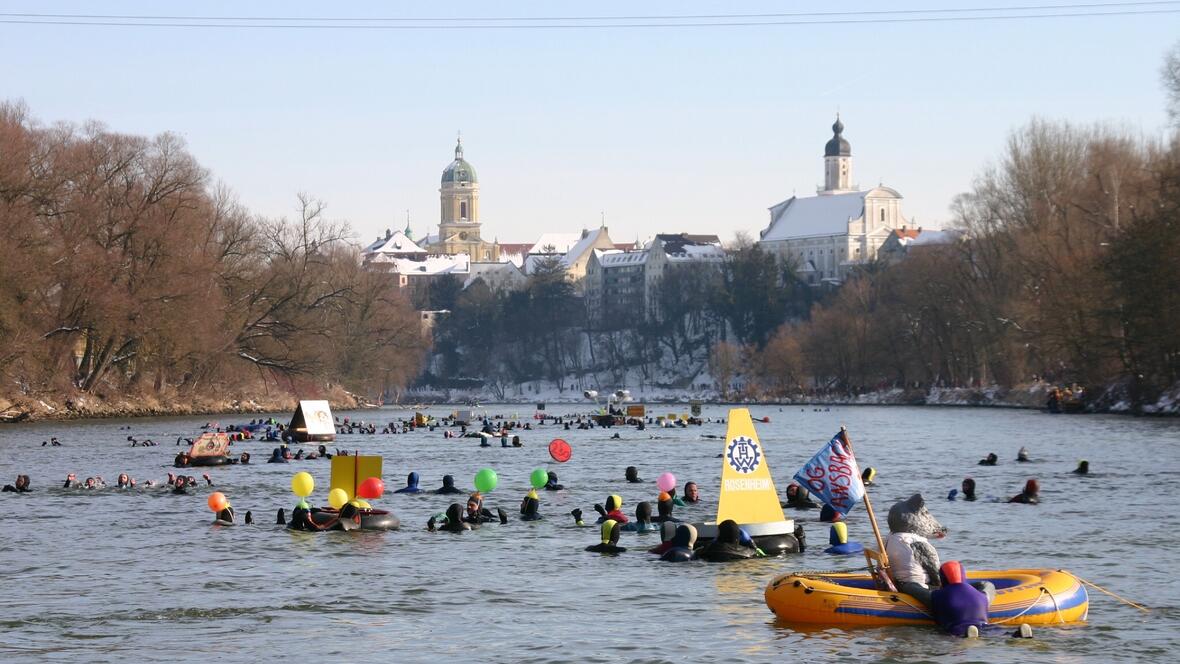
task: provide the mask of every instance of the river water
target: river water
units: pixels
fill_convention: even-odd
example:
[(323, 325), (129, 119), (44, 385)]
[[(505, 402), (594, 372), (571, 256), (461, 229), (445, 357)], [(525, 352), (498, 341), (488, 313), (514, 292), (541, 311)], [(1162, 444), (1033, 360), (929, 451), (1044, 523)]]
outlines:
[[(1152, 608), (1144, 614), (1092, 590), (1088, 625), (1038, 629), (1032, 642), (994, 637), (971, 642), (944, 636), (929, 628), (802, 628), (776, 624), (761, 595), (771, 577), (788, 570), (852, 568), (860, 561), (825, 556), (827, 529), (813, 512), (793, 513), (808, 533), (810, 548), (802, 555), (727, 564), (662, 564), (643, 550), (658, 543), (658, 534), (623, 534), (627, 553), (613, 559), (582, 551), (598, 540), (596, 528), (575, 528), (568, 513), (620, 492), (629, 514), (639, 500), (655, 500), (655, 476), (666, 470), (699, 483), (705, 502), (676, 511), (685, 521), (711, 518), (719, 480), (721, 441), (723, 423), (680, 429), (561, 430), (553, 424), (522, 433), (523, 449), (480, 448), (475, 439), (444, 439), (441, 430), (400, 435), (340, 435), (335, 446), (383, 456), (388, 492), (401, 485), (408, 470), (421, 472), (424, 487), (433, 489), (448, 472), (468, 489), (479, 467), (495, 468), (501, 483), (486, 502), (506, 508), (513, 521), (460, 535), (426, 532), (425, 521), (450, 503), (449, 496), (388, 494), (374, 504), (399, 514), (404, 528), (390, 533), (295, 533), (273, 525), (276, 508), (294, 505), (289, 478), (300, 469), (315, 475), (317, 504), (326, 504), (329, 462), (263, 463), (274, 443), (244, 441), (233, 448), (253, 452), (254, 464), (211, 469), (212, 477), (241, 515), (252, 509), (258, 524), (213, 527), (204, 489), (179, 497), (162, 488), (82, 490), (61, 488), (66, 473), (103, 476), (112, 486), (119, 472), (161, 481), (170, 468), (177, 435), (192, 436), (210, 419), (225, 424), (250, 420), (231, 416), (35, 423), (0, 427), (0, 480), (9, 484), (19, 472), (32, 475), (33, 493), (0, 495), (0, 568), (3, 572), (0, 661), (112, 661), (116, 660), (350, 662), (381, 661), (810, 661), (1125, 661), (1169, 659), (1180, 651), (1180, 585), (1175, 564), (1180, 532), (1180, 420), (1095, 416), (1056, 416), (1026, 411), (955, 408), (845, 407), (832, 409), (753, 407), (753, 415), (773, 420), (758, 427), (779, 492), (807, 459), (845, 423), (863, 465), (876, 466), (880, 475), (870, 494), (882, 515), (894, 501), (920, 491), (951, 534), (936, 544), (943, 559), (959, 559), (973, 569), (1063, 568)], [(1043, 502), (1036, 506), (946, 501), (945, 495), (967, 475), (976, 478), (980, 496), (1009, 497), (1030, 477), (1040, 478)], [(543, 521), (525, 524), (514, 519), (533, 467), (556, 469), (566, 490), (541, 493)], [(386, 409), (336, 415), (381, 423), (409, 417), (410, 411)], [(549, 460), (546, 444), (556, 436), (570, 441), (574, 458), (562, 465)], [(857, 506), (848, 523), (853, 540), (872, 540), (864, 510)], [(530, 417), (531, 407), (490, 406), (488, 412)], [(997, 467), (978, 467), (975, 461), (994, 450), (1002, 460)], [(646, 484), (626, 484), (622, 472), (636, 465)], [(128, 435), (160, 441), (160, 447), (129, 447)], [(1081, 457), (1091, 461), (1090, 477), (1069, 473)], [(1026, 445), (1036, 461), (1018, 465), (1014, 455)], [(705, 407), (706, 418), (725, 417), (723, 407)], [(62, 447), (40, 445), (54, 435)]]

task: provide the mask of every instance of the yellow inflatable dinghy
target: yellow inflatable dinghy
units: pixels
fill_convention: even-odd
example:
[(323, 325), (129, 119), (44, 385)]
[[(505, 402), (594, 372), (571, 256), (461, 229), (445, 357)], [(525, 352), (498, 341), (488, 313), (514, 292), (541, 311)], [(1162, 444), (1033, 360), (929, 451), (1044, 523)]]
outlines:
[[(932, 624), (933, 620), (921, 603), (908, 594), (878, 590), (872, 577), (867, 574), (798, 572), (779, 575), (765, 588), (765, 601), (777, 618), (785, 622), (839, 625), (862, 625), (871, 626)], [(996, 598), (989, 610), (989, 622), (999, 624), (1066, 624), (1086, 621), (1088, 614), (1088, 595), (1082, 583), (1068, 572), (1059, 570), (968, 571), (969, 581), (991, 581), (996, 587)]]

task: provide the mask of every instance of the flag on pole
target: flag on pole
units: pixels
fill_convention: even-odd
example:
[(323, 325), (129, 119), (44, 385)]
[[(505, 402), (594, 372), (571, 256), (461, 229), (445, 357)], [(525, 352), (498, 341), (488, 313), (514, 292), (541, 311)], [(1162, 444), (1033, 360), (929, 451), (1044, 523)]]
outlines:
[(810, 492), (842, 515), (846, 515), (865, 494), (865, 490), (858, 465), (851, 451), (844, 441), (843, 431), (835, 435), (826, 445), (817, 452), (807, 464), (794, 475), (794, 479)]

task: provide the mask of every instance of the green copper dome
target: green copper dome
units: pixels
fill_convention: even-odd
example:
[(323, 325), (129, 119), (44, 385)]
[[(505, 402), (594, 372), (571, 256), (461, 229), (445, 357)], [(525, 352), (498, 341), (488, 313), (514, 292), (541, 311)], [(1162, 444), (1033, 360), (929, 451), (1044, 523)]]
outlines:
[(442, 184), (453, 183), (479, 183), (475, 170), (467, 161), (463, 159), (463, 148), (460, 140), (457, 144), (455, 150), (455, 159), (444, 169), (441, 179)]

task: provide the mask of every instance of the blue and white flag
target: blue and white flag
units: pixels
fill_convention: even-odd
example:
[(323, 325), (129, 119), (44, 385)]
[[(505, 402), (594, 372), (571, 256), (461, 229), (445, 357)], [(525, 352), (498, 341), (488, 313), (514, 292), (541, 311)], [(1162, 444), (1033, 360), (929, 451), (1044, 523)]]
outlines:
[(837, 434), (822, 448), (817, 452), (807, 464), (794, 475), (794, 479), (811, 493), (842, 515), (846, 515), (865, 494), (865, 490), (858, 465), (841, 432)]

